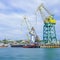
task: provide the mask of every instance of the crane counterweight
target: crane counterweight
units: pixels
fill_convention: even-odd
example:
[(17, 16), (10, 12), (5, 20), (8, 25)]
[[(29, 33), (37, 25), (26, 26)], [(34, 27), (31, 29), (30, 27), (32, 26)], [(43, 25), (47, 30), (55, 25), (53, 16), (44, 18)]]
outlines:
[(56, 24), (56, 20), (51, 16), (50, 16), (44, 20), (44, 23), (47, 23)]

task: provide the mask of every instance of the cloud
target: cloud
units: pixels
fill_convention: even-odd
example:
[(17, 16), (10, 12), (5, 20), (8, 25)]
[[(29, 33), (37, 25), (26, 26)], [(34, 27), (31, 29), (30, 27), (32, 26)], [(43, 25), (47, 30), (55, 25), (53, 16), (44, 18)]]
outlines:
[(2, 3), (0, 1), (0, 9), (6, 9), (6, 6)]
[[(23, 16), (27, 15), (26, 16), (30, 19), (28, 20), (32, 23), (30, 24), (35, 27), (37, 33), (42, 40), (43, 32), (43, 23), (42, 19), (40, 15), (37, 17), (37, 25), (36, 23), (36, 19), (35, 12), (38, 6), (42, 3), (44, 3), (44, 4), (49, 10), (49, 11), (53, 12), (54, 15), (55, 13), (55, 18), (57, 19), (57, 23), (56, 28), (57, 31), (58, 33), (59, 31), (60, 31), (60, 29), (58, 30), (57, 29), (58, 28), (59, 28), (60, 23), (59, 19), (60, 21), (60, 14), (59, 16), (60, 10), (59, 12), (60, 8), (60, 0), (53, 0), (53, 2), (50, 1), (52, 0), (0, 0), (0, 36), (1, 40), (3, 36), (4, 39), (7, 35), (7, 38), (12, 39), (23, 39), (23, 36), (25, 36), (24, 38), (26, 39), (26, 35), (28, 32), (27, 27), (24, 21), (23, 20)], [(59, 33), (56, 34), (58, 35), (56, 36), (59, 36), (60, 35)], [(59, 37), (57, 38), (60, 39)], [(21, 33), (22, 31), (22, 35)]]

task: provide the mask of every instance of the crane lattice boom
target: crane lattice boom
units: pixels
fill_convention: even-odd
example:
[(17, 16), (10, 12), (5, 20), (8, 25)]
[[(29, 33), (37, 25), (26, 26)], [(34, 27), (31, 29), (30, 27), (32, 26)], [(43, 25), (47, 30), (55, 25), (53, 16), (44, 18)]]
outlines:
[(38, 7), (37, 11), (40, 11), (40, 13), (44, 21), (44, 23), (49, 23), (56, 24), (56, 20), (54, 19), (52, 13), (51, 15), (51, 11), (50, 13), (49, 10), (42, 4)]

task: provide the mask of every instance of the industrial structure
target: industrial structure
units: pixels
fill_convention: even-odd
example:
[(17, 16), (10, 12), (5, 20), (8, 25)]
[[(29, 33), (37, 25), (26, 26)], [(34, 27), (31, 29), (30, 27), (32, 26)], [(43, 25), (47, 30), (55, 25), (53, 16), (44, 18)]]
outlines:
[(38, 41), (36, 40), (39, 40), (38, 35), (37, 35), (35, 30), (33, 26), (31, 26), (31, 22), (30, 24), (29, 19), (28, 21), (26, 16), (25, 15), (24, 19), (27, 26), (28, 32), (29, 30), (30, 39), (30, 43), (34, 43)]
[[(24, 20), (26, 24), (29, 34), (30, 35), (26, 34), (28, 38), (29, 42), (27, 45), (27, 43), (22, 45), (20, 44), (14, 44), (10, 46), (13, 47), (17, 47), (30, 48), (60, 48), (60, 41), (57, 41), (55, 27), (56, 23), (56, 19), (55, 21), (53, 14), (51, 14), (49, 10), (42, 4), (38, 7), (37, 12), (39, 12), (40, 13), (43, 20), (44, 25), (43, 26), (43, 40), (40, 40), (36, 32), (34, 27), (32, 25), (29, 20), (26, 16), (24, 16)], [(37, 23), (37, 20), (36, 21)], [(37, 25), (37, 24), (36, 23), (36, 25)], [(27, 41), (26, 40), (26, 42), (27, 42)]]
[(49, 44), (54, 43), (54, 45), (57, 41), (55, 28), (56, 21), (53, 16), (46, 7), (42, 4), (38, 7), (37, 12), (39, 11), (43, 20), (44, 24), (43, 29), (43, 39), (45, 43), (51, 43)]

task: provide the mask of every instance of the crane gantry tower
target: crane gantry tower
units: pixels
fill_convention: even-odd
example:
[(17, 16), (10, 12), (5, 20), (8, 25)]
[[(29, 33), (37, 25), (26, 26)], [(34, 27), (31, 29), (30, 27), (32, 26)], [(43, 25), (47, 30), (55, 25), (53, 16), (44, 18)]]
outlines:
[(56, 33), (55, 29), (56, 21), (53, 16), (46, 7), (42, 4), (38, 7), (37, 11), (39, 11), (43, 20), (44, 24), (43, 29), (43, 39), (45, 42), (46, 43), (56, 43), (57, 39), (56, 37)]

